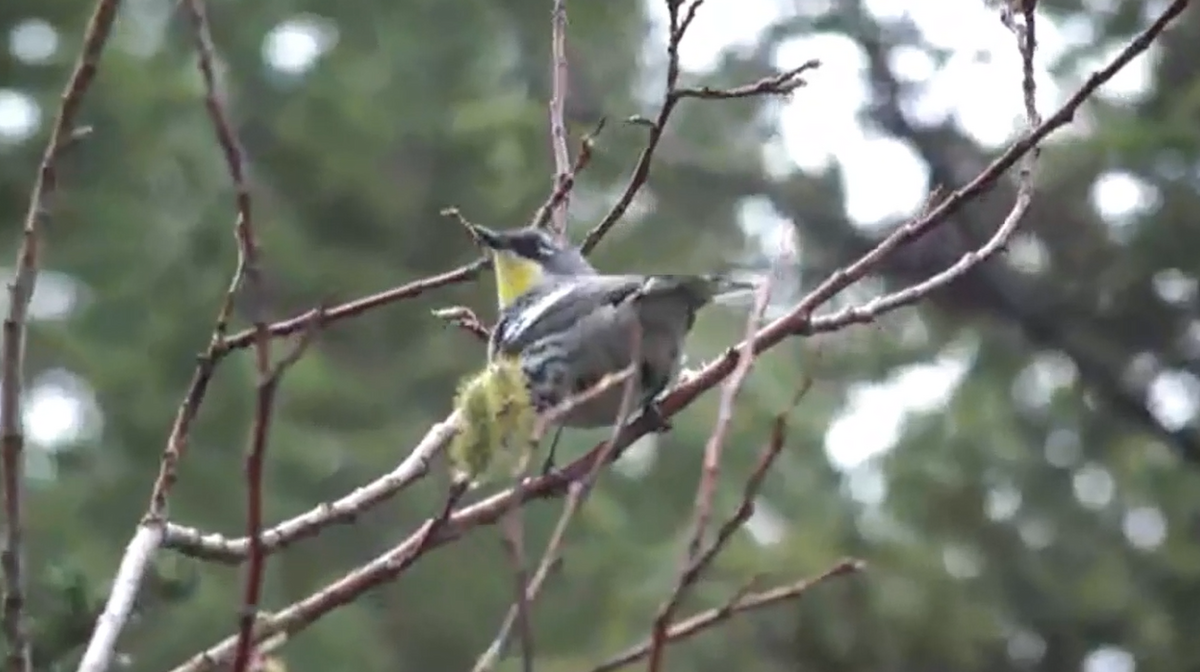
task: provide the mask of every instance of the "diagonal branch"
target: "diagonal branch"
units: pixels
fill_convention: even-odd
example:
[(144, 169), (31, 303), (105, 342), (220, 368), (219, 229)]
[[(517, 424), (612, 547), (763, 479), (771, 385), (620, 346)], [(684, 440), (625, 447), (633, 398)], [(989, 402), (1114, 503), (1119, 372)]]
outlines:
[(683, 36), (704, 0), (693, 0), (685, 15), (680, 14), (682, 0), (668, 0), (669, 32), (667, 49), (668, 59), (664, 99), (655, 118), (650, 124), (645, 145), (635, 164), (634, 169), (625, 189), (603, 220), (588, 233), (582, 245), (582, 251), (587, 255), (600, 240), (623, 216), (648, 178), (653, 157), (671, 114), (680, 99), (676, 92), (681, 71), (679, 49)]
[[(353, 523), (362, 512), (384, 503), (428, 473), (432, 460), (445, 449), (456, 430), (458, 419), (456, 413), (435, 424), (421, 441), (394, 470), (335, 501), (321, 503), (306, 512), (263, 531), (261, 549), (264, 554), (273, 554), (332, 525)], [(246, 560), (249, 554), (249, 539), (245, 537), (230, 539), (178, 524), (168, 523), (164, 546), (193, 557), (235, 565)]]
[(205, 104), (235, 190), (236, 223), (234, 228), (238, 246), (237, 272), (234, 277), (234, 288), (241, 281), (246, 282), (254, 340), (255, 366), (258, 378), (252, 438), (245, 460), (247, 527), (250, 549), (243, 587), (242, 607), (238, 617), (239, 634), (232, 672), (245, 672), (251, 659), (251, 631), (255, 621), (265, 567), (265, 556), (261, 548), (262, 512), (262, 472), (275, 396), (283, 373), (300, 355), (307, 346), (315, 329), (320, 323), (320, 310), (310, 322), (310, 326), (289, 356), (276, 365), (271, 364), (271, 338), (265, 316), (265, 291), (260, 261), (260, 248), (252, 217), (251, 195), (245, 177), (245, 153), (229, 119), (219, 94), (214, 69), (214, 48), (204, 0), (185, 0), (184, 5), (191, 21), (200, 70), (205, 90)]
[(236, 223), (235, 234), (238, 241), (239, 257), (232, 279), (218, 312), (207, 349), (199, 358), (191, 382), (177, 413), (160, 464), (147, 511), (122, 557), (114, 585), (80, 666), (80, 672), (103, 672), (111, 663), (117, 637), (128, 618), (142, 580), (153, 556), (165, 537), (167, 500), (177, 477), (177, 465), (186, 450), (191, 425), (197, 414), (222, 351), (236, 296), (245, 281), (250, 285), (257, 367), (261, 373), (268, 368), (270, 340), (265, 320), (261, 317), (262, 283), (248, 187), (246, 183), (243, 153), (218, 97), (213, 64), (213, 50), (203, 6), (196, 0), (183, 3), (192, 21), (200, 71), (205, 90), (205, 102), (235, 190)]
[(695, 88), (680, 88), (679, 83), (681, 69), (679, 48), (683, 39), (704, 0), (693, 0), (683, 13), (683, 0), (667, 0), (668, 20), (667, 70), (664, 97), (654, 120), (641, 120), (649, 128), (646, 142), (623, 192), (606, 216), (588, 233), (583, 242), (582, 251), (588, 254), (623, 216), (648, 179), (653, 158), (670, 117), (678, 103), (685, 98), (714, 99), (744, 98), (761, 95), (788, 95), (802, 85), (801, 74), (820, 66), (818, 61), (809, 61), (799, 67), (772, 77), (768, 77), (751, 84), (731, 89)]
[[(667, 629), (666, 636), (667, 641), (681, 641), (723, 622), (738, 614), (798, 598), (813, 588), (831, 579), (861, 570), (865, 564), (857, 560), (843, 560), (816, 577), (781, 586), (761, 592), (738, 596), (723, 606), (705, 611), (673, 624)], [(652, 640), (647, 640), (593, 668), (592, 672), (609, 672), (649, 656), (653, 646)]]
[[(536, 599), (552, 570), (558, 565), (565, 536), (570, 523), (587, 498), (600, 475), (601, 468), (616, 445), (617, 434), (632, 412), (636, 379), (636, 368), (632, 363), (621, 374), (599, 382), (583, 394), (567, 399), (544, 418), (534, 436), (542, 435), (546, 423), (562, 417), (578, 404), (583, 403), (609, 387), (623, 381), (622, 396), (609, 439), (582, 479), (571, 482), (566, 501), (535, 571), (527, 583), (522, 580), (522, 591), (516, 602), (509, 610), (497, 634), (487, 649), (478, 657), (472, 672), (483, 672), (495, 668), (512, 628), (519, 622), (531, 603)], [(643, 334), (640, 323), (634, 322), (631, 326), (631, 341), (630, 362), (640, 361)]]

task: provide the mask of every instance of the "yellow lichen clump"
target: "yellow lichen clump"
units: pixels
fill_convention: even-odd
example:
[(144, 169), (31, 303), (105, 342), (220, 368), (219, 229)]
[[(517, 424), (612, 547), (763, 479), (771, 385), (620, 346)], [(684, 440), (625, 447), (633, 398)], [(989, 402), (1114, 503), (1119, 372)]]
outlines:
[(514, 472), (523, 471), (531, 455), (533, 435), (537, 414), (528, 391), (524, 374), (518, 362), (508, 358), (498, 358), (481, 371), (464, 379), (455, 397), (454, 407), (459, 413), (459, 430), (449, 448), (450, 462), (460, 477), (477, 483), (490, 474), (505, 467)]

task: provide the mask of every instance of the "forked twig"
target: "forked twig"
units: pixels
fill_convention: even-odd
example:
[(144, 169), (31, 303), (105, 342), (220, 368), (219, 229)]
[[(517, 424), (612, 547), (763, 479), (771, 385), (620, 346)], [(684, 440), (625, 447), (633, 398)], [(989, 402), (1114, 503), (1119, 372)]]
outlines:
[(795, 69), (743, 86), (725, 90), (709, 88), (680, 88), (679, 81), (681, 72), (680, 44), (704, 0), (693, 0), (683, 11), (684, 0), (667, 0), (668, 18), (667, 70), (664, 97), (655, 118), (651, 120), (638, 118), (640, 124), (648, 127), (647, 139), (624, 190), (609, 212), (586, 236), (582, 245), (583, 252), (588, 254), (623, 216), (648, 179), (653, 158), (668, 122), (677, 104), (685, 98), (731, 99), (763, 95), (787, 95), (804, 84), (800, 77), (805, 72), (819, 66), (819, 61), (810, 61)]
[[(246, 528), (249, 541), (248, 559), (243, 586), (242, 605), (239, 614), (239, 639), (232, 672), (247, 672), (255, 653), (251, 643), (252, 630), (259, 615), (258, 607), (265, 573), (266, 555), (263, 548), (262, 532), (263, 528), (263, 468), (277, 392), (285, 372), (299, 360), (310, 345), (320, 327), (320, 308), (311, 326), (284, 357), (260, 375), (256, 388), (256, 402), (250, 443), (245, 460), (247, 506)], [(264, 331), (263, 340), (268, 339)]]

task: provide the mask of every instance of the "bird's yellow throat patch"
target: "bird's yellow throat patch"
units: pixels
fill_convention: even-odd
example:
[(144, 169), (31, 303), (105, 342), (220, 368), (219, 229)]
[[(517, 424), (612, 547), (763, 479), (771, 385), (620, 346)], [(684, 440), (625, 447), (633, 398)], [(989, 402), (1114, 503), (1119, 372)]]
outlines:
[(536, 263), (504, 251), (498, 251), (493, 256), (493, 264), (500, 308), (505, 308), (512, 304), (516, 299), (530, 289), (540, 278), (542, 274), (541, 268)]

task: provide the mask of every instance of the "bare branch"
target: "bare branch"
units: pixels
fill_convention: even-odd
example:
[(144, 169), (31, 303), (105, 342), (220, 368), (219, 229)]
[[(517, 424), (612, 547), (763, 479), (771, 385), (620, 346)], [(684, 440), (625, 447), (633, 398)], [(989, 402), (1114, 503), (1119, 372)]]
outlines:
[[(703, 540), (716, 491), (722, 453), (732, 419), (734, 403), (756, 357), (751, 345), (753, 336), (767, 306), (771, 287), (769, 280), (758, 289), (754, 306), (746, 322), (745, 336), (736, 367), (727, 379), (723, 388), (716, 422), (705, 448), (701, 474), (696, 492), (690, 538), (674, 589), (660, 608), (652, 629), (654, 645), (648, 666), (651, 672), (661, 670), (667, 628), (685, 595), (733, 532), (742, 522), (736, 515), (725, 536), (719, 535), (707, 554), (701, 552)], [(752, 511), (754, 496), (771, 463), (782, 448), (784, 435), (782, 427), (770, 443), (747, 487), (752, 489), (745, 498), (744, 515), (748, 517)]]
[(222, 350), (236, 295), (246, 279), (251, 284), (256, 362), (261, 375), (269, 366), (269, 332), (261, 315), (262, 283), (251, 213), (251, 202), (245, 179), (243, 152), (217, 96), (213, 61), (213, 52), (202, 5), (196, 0), (189, 0), (184, 4), (193, 22), (199, 68), (205, 88), (205, 102), (234, 187), (237, 216), (235, 231), (239, 249), (237, 266), (218, 313), (207, 350), (200, 356), (191, 382), (178, 411), (163, 454), (147, 512), (123, 556), (118, 572), (118, 580), (107, 602), (80, 666), (80, 672), (103, 672), (110, 664), (116, 640), (128, 617), (142, 579), (155, 551), (165, 537), (167, 498), (176, 478), (177, 463), (185, 452), (191, 424), (196, 417)]
[(652, 159), (670, 116), (680, 99), (676, 91), (680, 72), (679, 46), (687, 29), (704, 0), (693, 0), (684, 17), (680, 17), (681, 0), (668, 0), (669, 34), (667, 49), (668, 56), (665, 95), (656, 118), (650, 123), (646, 143), (636, 162), (627, 186), (610, 211), (587, 235), (582, 245), (582, 251), (587, 255), (600, 240), (623, 216), (648, 178)]
[(718, 89), (709, 87), (685, 88), (677, 90), (677, 95), (682, 98), (715, 99), (730, 99), (772, 95), (788, 95), (806, 84), (802, 77), (803, 73), (820, 67), (820, 60), (812, 59), (797, 67), (770, 77), (766, 77), (750, 84), (727, 89)]
[(719, 406), (716, 423), (705, 448), (701, 476), (697, 490), (694, 507), (694, 519), (684, 567), (688, 566), (698, 557), (709, 518), (719, 472), (721, 455), (733, 416), (733, 406), (756, 357), (749, 345), (767, 307), (771, 286), (769, 281), (763, 283), (757, 293), (754, 306), (747, 319), (744, 339), (737, 366), (725, 382)]
[[(533, 672), (534, 640), (530, 616), (530, 599), (526, 591), (527, 573), (524, 545), (523, 525), (520, 506), (514, 506), (504, 515), (501, 525), (503, 532), (504, 545), (513, 566), (513, 575), (516, 596), (512, 610), (515, 615), (515, 622), (519, 630), (519, 640), (521, 648), (522, 672)], [(499, 639), (497, 651), (502, 650), (504, 641)]]
[[(324, 322), (325, 326), (354, 317), (383, 306), (414, 298), (434, 289), (462, 283), (476, 278), (489, 262), (481, 258), (471, 263), (447, 272), (413, 281), (388, 290), (330, 307), (325, 313)], [(309, 325), (312, 317), (309, 313), (269, 324), (268, 331), (274, 338), (303, 332)], [(233, 350), (246, 348), (253, 345), (255, 336), (252, 328), (237, 333), (227, 338), (216, 351), (216, 356), (221, 357)]]
[[(247, 509), (247, 532), (250, 539), (250, 552), (243, 590), (243, 602), (239, 619), (240, 632), (232, 672), (245, 672), (251, 659), (250, 633), (255, 621), (265, 566), (265, 557), (261, 550), (262, 508), (262, 471), (275, 396), (283, 371), (297, 359), (310, 340), (311, 329), (295, 347), (294, 354), (273, 368), (270, 355), (271, 338), (265, 316), (265, 291), (260, 262), (259, 244), (253, 223), (251, 197), (245, 174), (245, 156), (219, 94), (214, 69), (214, 49), (204, 0), (185, 0), (184, 4), (192, 23), (199, 68), (205, 89), (205, 103), (218, 143), (222, 150), (235, 191), (236, 222), (235, 233), (238, 244), (238, 270), (232, 284), (236, 288), (240, 280), (247, 284), (254, 341), (255, 361), (258, 380), (252, 437), (245, 462)], [(318, 315), (311, 323), (314, 327), (321, 322)]]
[(567, 185), (567, 181), (572, 174), (571, 165), (567, 144), (567, 135), (565, 127), (565, 100), (568, 94), (568, 65), (565, 45), (566, 37), (567, 13), (565, 0), (554, 0), (552, 11), (552, 94), (550, 106), (550, 125), (555, 167), (553, 194), (561, 194), (561, 198), (550, 208), (555, 234), (560, 238), (565, 238), (567, 213), (570, 189)]
[[(351, 572), (320, 591), (274, 614), (260, 618), (252, 634), (253, 643), (257, 644), (282, 635), (286, 637), (302, 629), (321, 615), (339, 606), (350, 603), (359, 595), (398, 576), (422, 555), (451, 521), (451, 513), (469, 486), (466, 480), (452, 486), (443, 508), (437, 516), (426, 521), (418, 531), (411, 536), (406, 544), (400, 546)], [(193, 670), (210, 669), (221, 661), (228, 660), (235, 652), (238, 635), (228, 638), (212, 649), (198, 654), (176, 670)]]
[[(1036, 138), (1019, 157), (1018, 189), (1014, 205), (998, 229), (982, 246), (966, 253), (951, 266), (921, 282), (884, 295), (860, 305), (847, 307), (830, 315), (814, 317), (808, 333), (835, 331), (850, 324), (871, 322), (884, 313), (915, 303), (935, 290), (952, 282), (1005, 248), (1031, 204), (1034, 188), (1034, 171), (1040, 152), (1039, 141), (1050, 132), (1044, 129), (1065, 125), (1072, 117), (1075, 108), (1069, 107), (1072, 102), (1082, 103), (1088, 95), (1082, 92), (1093, 90), (1104, 82), (1097, 77), (1106, 74), (1110, 77), (1118, 71), (1114, 64), (1128, 62), (1133, 56), (1122, 60), (1123, 52), (1105, 69), (1093, 75), (1083, 87), (1049, 120), (1044, 123), (1036, 107), (1036, 85), (1033, 62), (1036, 45), (1033, 3), (1027, 3), (1024, 12), (1024, 24), (1009, 23), (1017, 36), (1018, 48), (1022, 57), (1022, 82), (1023, 100), (1028, 128), (1026, 138)], [(962, 202), (969, 188), (980, 181), (978, 176), (972, 183), (957, 191), (941, 204), (907, 227), (934, 220), (941, 213), (945, 213), (951, 201)], [(1144, 33), (1132, 42), (1127, 49), (1134, 49), (1143, 37), (1157, 26), (1160, 31), (1169, 21), (1172, 7)], [(1011, 149), (980, 175), (989, 174)], [(1152, 38), (1143, 42), (1147, 47)], [(1186, 5), (1186, 0), (1175, 4)], [(1022, 146), (1023, 140), (1013, 147)]]
[(432, 311), (433, 315), (475, 336), (486, 343), (490, 337), (490, 330), (486, 327), (472, 310), (463, 306), (454, 306)]
[[(239, 634), (237, 650), (234, 659), (233, 672), (246, 672), (249, 668), (254, 652), (251, 642), (251, 634), (258, 616), (258, 607), (265, 570), (266, 556), (263, 547), (262, 533), (263, 527), (262, 499), (263, 466), (275, 402), (275, 398), (285, 372), (296, 363), (310, 345), (320, 325), (320, 309), (308, 329), (285, 357), (265, 371), (260, 371), (256, 392), (256, 403), (250, 444), (245, 461), (247, 508), (246, 526), (248, 543), (248, 560), (243, 588), (242, 606), (239, 615)], [(261, 343), (265, 343), (269, 338), (264, 329), (260, 333)]]
[(693, 0), (682, 15), (683, 0), (667, 0), (669, 26), (667, 52), (668, 57), (665, 93), (655, 120), (634, 117), (630, 120), (648, 128), (646, 143), (638, 159), (625, 189), (608, 213), (585, 237), (582, 248), (585, 255), (590, 252), (625, 213), (638, 193), (648, 180), (653, 157), (669, 119), (677, 104), (684, 98), (715, 99), (787, 94), (805, 83), (799, 78), (803, 73), (820, 66), (818, 61), (810, 61), (797, 68), (747, 85), (725, 90), (707, 88), (681, 88), (678, 84), (681, 71), (679, 50), (682, 40), (704, 0)]
[(93, 80), (119, 4), (118, 0), (98, 0), (84, 34), (82, 50), (61, 96), (61, 102), (41, 159), (38, 173), (31, 191), (12, 279), (8, 286), (8, 304), (3, 325), (3, 346), (0, 358), (0, 463), (3, 470), (4, 546), (0, 556), (3, 579), (2, 627), (6, 644), (5, 662), (8, 672), (30, 672), (32, 664), (25, 612), (25, 581), (23, 573), (24, 514), (23, 503), (25, 437), (23, 427), (24, 340), (26, 336), (28, 312), (38, 277), (41, 228), (49, 213), (58, 185), (58, 161), (63, 152), (76, 138), (76, 117)]
[[(800, 597), (811, 589), (830, 579), (859, 571), (865, 566), (861, 561), (851, 559), (840, 562), (816, 577), (761, 592), (735, 596), (733, 600), (723, 606), (705, 611), (671, 625), (667, 630), (666, 637), (668, 641), (681, 641), (727, 620), (736, 614), (758, 609)], [(591, 672), (609, 672), (649, 656), (653, 646), (652, 640), (647, 640), (594, 668)]]
[[(607, 454), (613, 450), (619, 430), (626, 422), (633, 409), (636, 364), (632, 364), (618, 374), (607, 377), (582, 394), (570, 397), (539, 420), (540, 426), (533, 432), (536, 438), (545, 432), (545, 423), (555, 420), (568, 413), (577, 405), (583, 403), (620, 382), (624, 383), (622, 397), (605, 452), (601, 452), (584, 478), (571, 483), (566, 501), (534, 574), (514, 605), (510, 609), (493, 641), (476, 662), (472, 672), (484, 672), (493, 668), (498, 661), (514, 624), (522, 619), (523, 613), (536, 598), (550, 573), (558, 564), (565, 535), (571, 521), (586, 499), (599, 476), (602, 467), (607, 461)], [(640, 361), (642, 331), (639, 324), (634, 321), (631, 332), (631, 362)], [(532, 655), (526, 655), (524, 660), (529, 660)]]
[[(457, 430), (458, 414), (452, 414), (443, 421), (433, 426), (423, 439), (394, 470), (385, 475), (333, 502), (323, 503), (299, 515), (262, 532), (262, 552), (268, 555), (279, 551), (298, 541), (315, 535), (325, 528), (335, 524), (349, 524), (355, 522), (359, 514), (388, 500), (428, 473), (432, 459), (445, 448)], [(245, 537), (230, 539), (185, 526), (170, 523), (166, 527), (165, 547), (197, 558), (235, 564), (245, 561), (249, 553), (249, 539)]]
[(555, 212), (565, 212), (569, 195), (575, 184), (577, 177), (586, 167), (590, 162), (595, 146), (595, 141), (605, 126), (606, 120), (601, 118), (591, 132), (583, 138), (574, 164), (567, 173), (556, 181), (556, 186), (548, 199), (539, 209), (533, 219), (535, 227), (544, 227), (550, 223), (551, 214)]
[(111, 665), (117, 639), (131, 613), (142, 579), (148, 570), (150, 562), (161, 543), (164, 531), (162, 524), (153, 525), (144, 523), (139, 525), (124, 553), (103, 611), (97, 619), (97, 624), (78, 668), (78, 672), (103, 672)]

